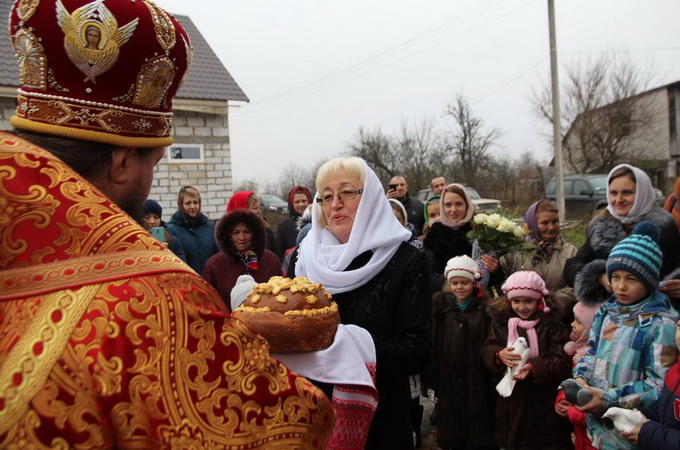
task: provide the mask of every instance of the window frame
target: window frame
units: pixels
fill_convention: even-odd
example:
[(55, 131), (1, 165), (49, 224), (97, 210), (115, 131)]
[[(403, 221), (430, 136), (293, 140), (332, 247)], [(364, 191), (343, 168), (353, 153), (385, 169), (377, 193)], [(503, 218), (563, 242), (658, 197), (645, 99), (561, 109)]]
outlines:
[[(174, 143), (168, 147), (167, 155), (167, 159), (169, 164), (200, 164), (205, 162), (205, 151), (203, 143)], [(178, 148), (198, 148), (200, 154), (199, 158), (192, 158), (186, 159), (173, 157), (173, 150)]]

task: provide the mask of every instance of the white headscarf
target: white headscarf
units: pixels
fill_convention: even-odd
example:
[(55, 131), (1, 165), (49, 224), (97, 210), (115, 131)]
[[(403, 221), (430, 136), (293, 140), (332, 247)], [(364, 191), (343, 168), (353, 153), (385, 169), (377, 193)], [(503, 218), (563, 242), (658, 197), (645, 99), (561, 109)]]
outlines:
[[(439, 201), (440, 207), (440, 216), (431, 222), (440, 222), (447, 227), (455, 229), (460, 228), (471, 220), (475, 211), (475, 206), (466, 189), (463, 185), (456, 183), (452, 183), (447, 186), (444, 191), (442, 191)], [(456, 222), (451, 221), (445, 214), (444, 204), (444, 200), (446, 193), (446, 189), (454, 186), (457, 187), (464, 193), (464, 199), (467, 204), (467, 208), (465, 216), (460, 220)]]
[[(607, 184), (607, 196), (608, 204), (607, 209), (611, 215), (620, 221), (625, 224), (636, 221), (651, 211), (655, 204), (656, 197), (651, 180), (647, 174), (639, 168), (626, 164), (620, 164), (613, 168), (608, 175)], [(626, 216), (620, 216), (616, 214), (609, 200), (609, 186), (612, 174), (621, 168), (627, 168), (633, 171), (636, 182), (636, 193), (633, 206)]]
[[(410, 239), (411, 233), (401, 225), (394, 215), (378, 178), (371, 168), (362, 160), (366, 172), (364, 188), (347, 244), (341, 244), (328, 228), (321, 228), (318, 221), (321, 205), (315, 201), (313, 207), (312, 228), (300, 245), (298, 260), (296, 266), (296, 276), (304, 276), (317, 283), (321, 283), (329, 293), (333, 294), (354, 290), (369, 281), (381, 271), (396, 252), (401, 243)], [(373, 252), (369, 262), (362, 267), (348, 271), (344, 271), (355, 258), (368, 250)]]

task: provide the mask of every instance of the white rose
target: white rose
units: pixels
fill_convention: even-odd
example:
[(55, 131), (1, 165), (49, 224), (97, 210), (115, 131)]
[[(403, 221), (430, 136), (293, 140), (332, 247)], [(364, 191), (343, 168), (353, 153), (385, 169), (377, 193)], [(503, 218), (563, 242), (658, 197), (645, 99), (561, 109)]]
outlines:
[(503, 217), (499, 214), (490, 214), (488, 218), (486, 224), (488, 227), (496, 229), (500, 223)]
[(486, 214), (482, 213), (474, 216), (474, 223), (477, 224), (481, 225), (485, 224), (488, 219), (489, 216)]
[(517, 226), (513, 231), (514, 236), (518, 238), (520, 238), (524, 237), (525, 233), (525, 231), (519, 226)]
[(499, 232), (507, 233), (511, 232), (515, 229), (516, 225), (510, 220), (506, 218), (502, 218), (497, 228)]

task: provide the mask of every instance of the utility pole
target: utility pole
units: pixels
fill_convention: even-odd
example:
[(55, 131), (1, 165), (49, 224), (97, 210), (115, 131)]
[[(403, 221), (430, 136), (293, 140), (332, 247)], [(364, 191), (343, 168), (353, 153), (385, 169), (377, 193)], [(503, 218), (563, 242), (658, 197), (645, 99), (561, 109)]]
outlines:
[(565, 218), (565, 203), (563, 177), (563, 165), (561, 139), (561, 124), (559, 92), (556, 40), (555, 23), (554, 0), (548, 0), (549, 24), (550, 50), (552, 91), (553, 142), (554, 148), (554, 160), (556, 187), (556, 193), (557, 207), (559, 211), (559, 218), (560, 222), (564, 222)]

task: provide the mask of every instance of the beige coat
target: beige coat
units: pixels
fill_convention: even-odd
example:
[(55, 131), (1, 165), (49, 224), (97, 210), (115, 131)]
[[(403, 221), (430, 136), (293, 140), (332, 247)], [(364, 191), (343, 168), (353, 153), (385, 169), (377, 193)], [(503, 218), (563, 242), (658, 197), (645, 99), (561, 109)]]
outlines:
[(548, 290), (555, 295), (555, 299), (560, 303), (562, 308), (569, 308), (565, 312), (569, 315), (571, 307), (569, 305), (575, 303), (573, 288), (567, 287), (563, 276), (563, 272), (566, 260), (576, 255), (578, 248), (567, 242), (559, 234), (553, 245), (553, 251), (549, 261), (541, 260), (535, 265), (532, 264), (533, 253), (512, 253), (504, 255), (500, 260), (501, 267), (504, 272), (506, 277), (518, 271), (525, 270), (530, 270), (535, 272), (541, 276), (545, 282)]

